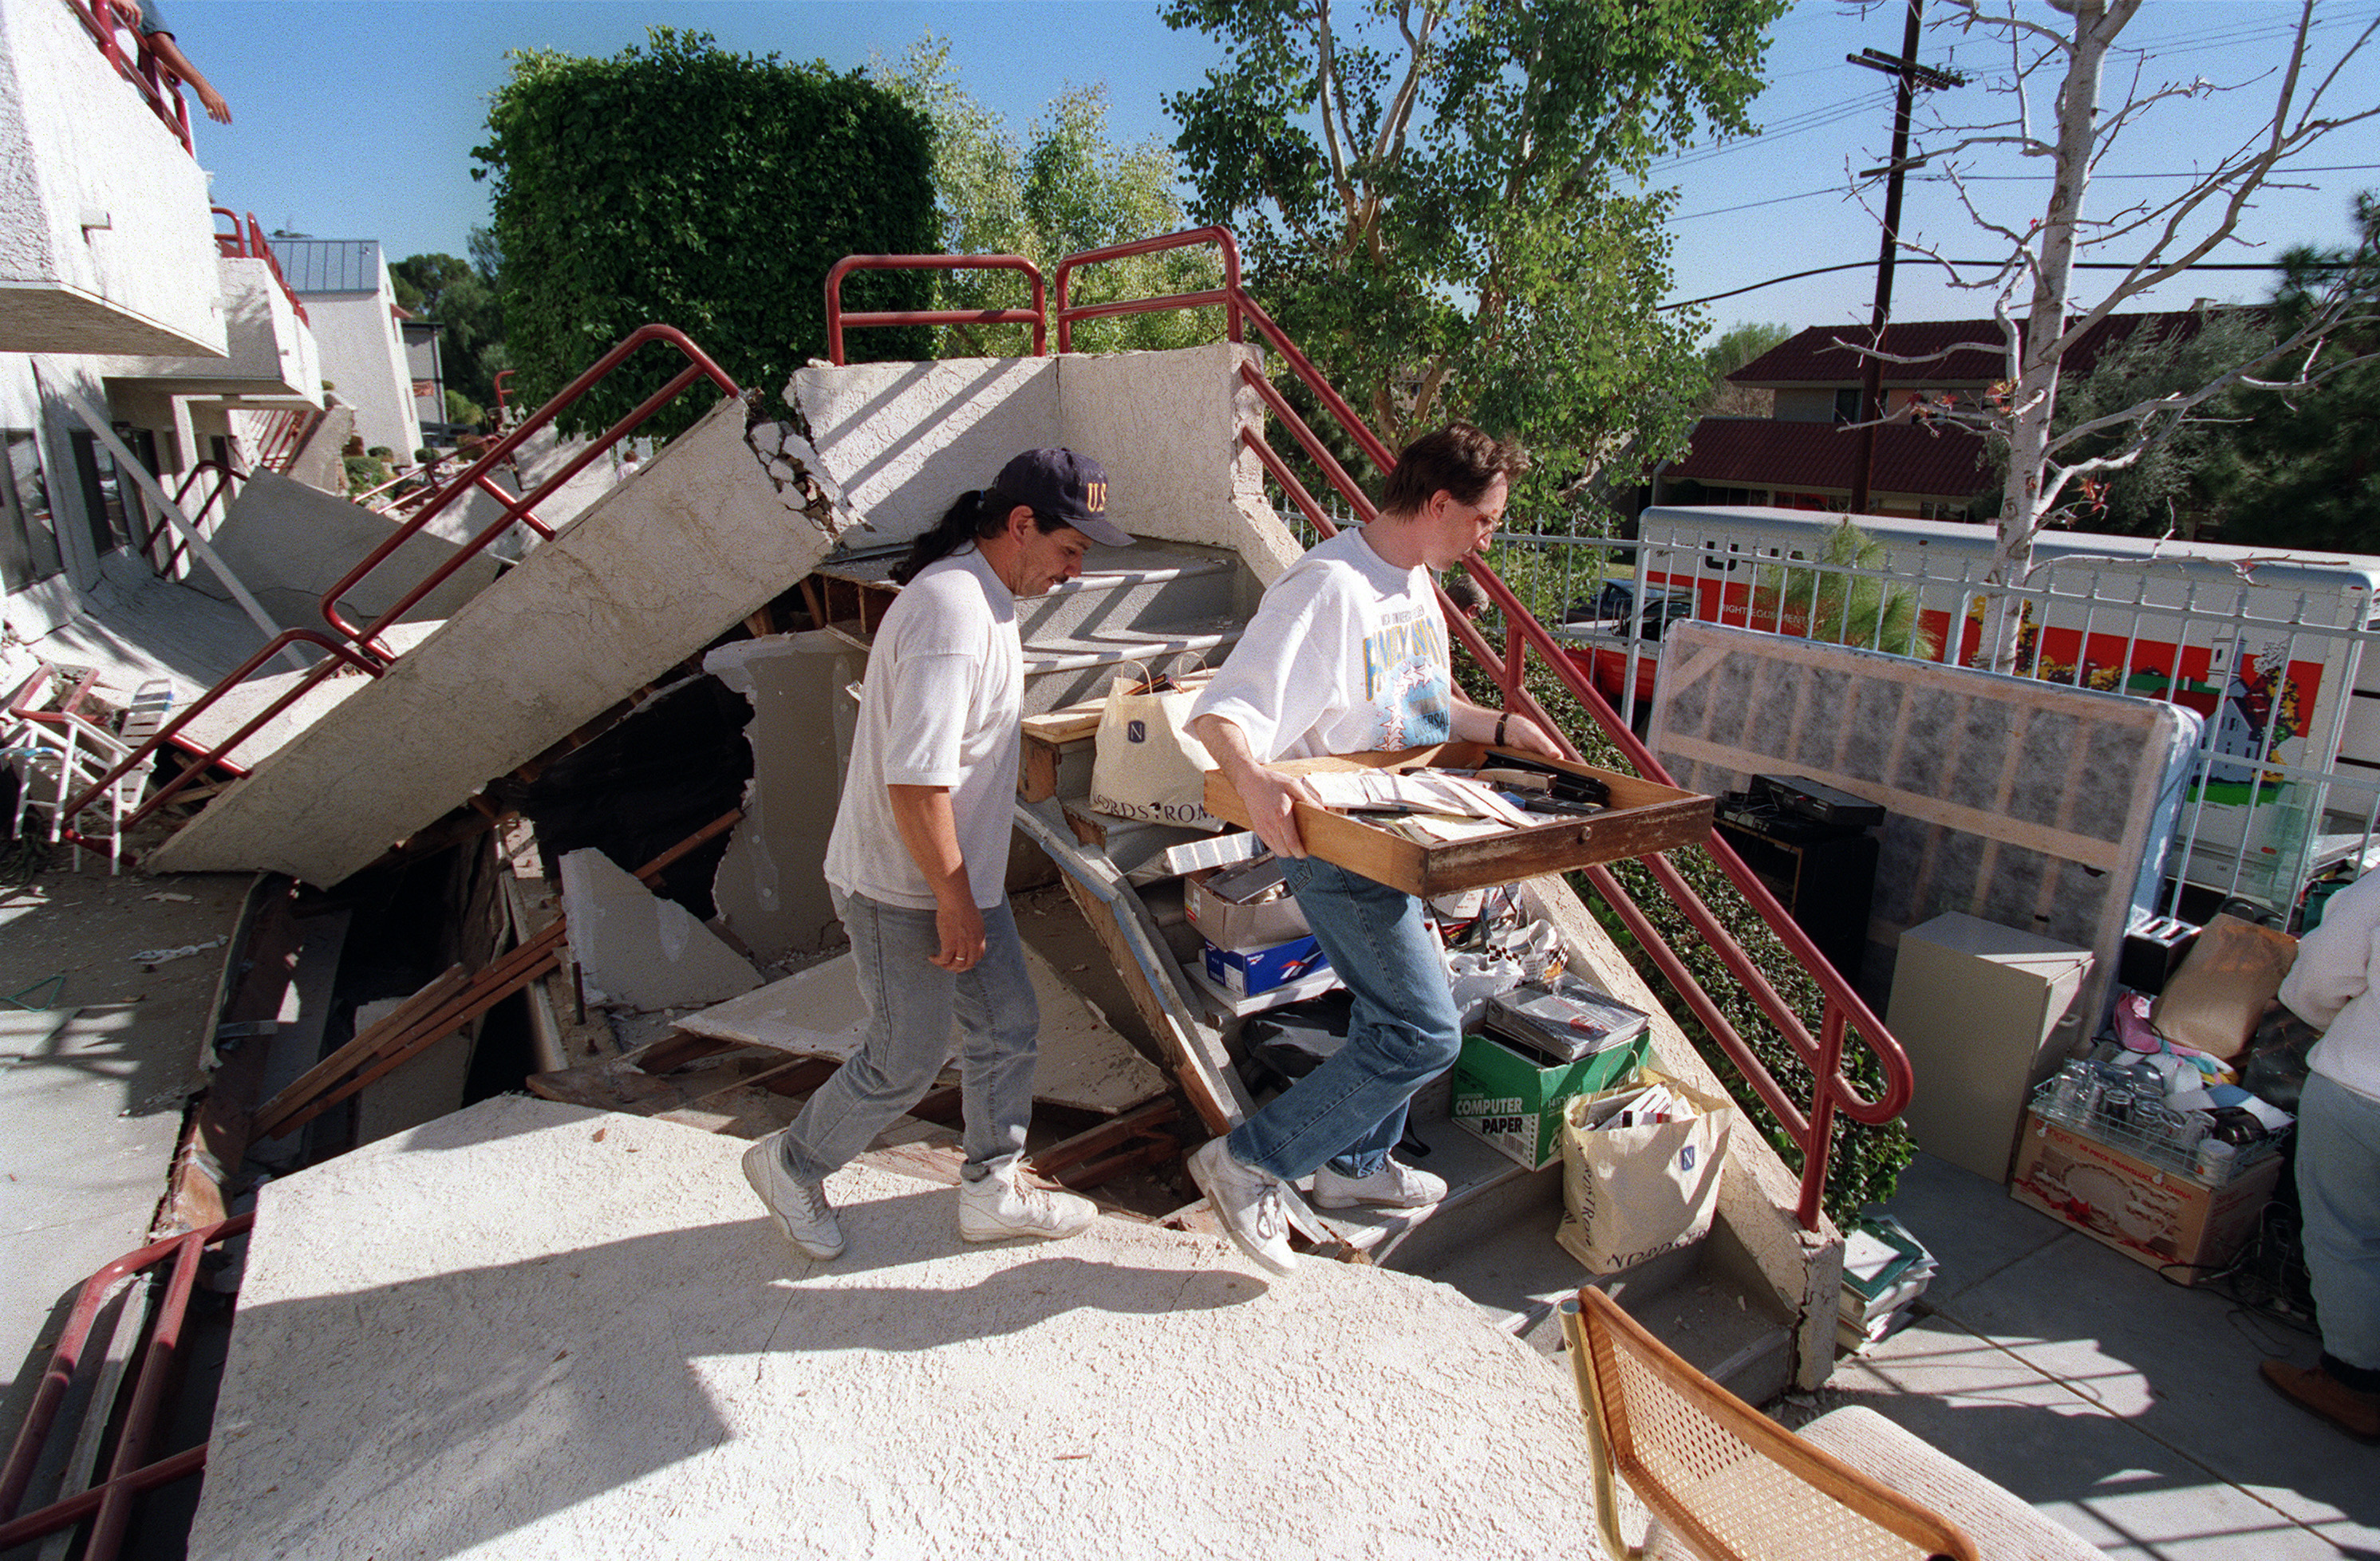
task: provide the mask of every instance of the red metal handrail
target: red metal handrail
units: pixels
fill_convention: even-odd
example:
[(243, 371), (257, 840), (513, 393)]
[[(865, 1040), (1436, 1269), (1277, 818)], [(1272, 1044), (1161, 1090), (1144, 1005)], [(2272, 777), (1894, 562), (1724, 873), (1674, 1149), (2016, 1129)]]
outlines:
[[(69, 0), (76, 13), (96, 42), (103, 58), (139, 90), (151, 110), (176, 137), (187, 152), (195, 155), (187, 103), (180, 94), (180, 79), (157, 58), (139, 32), (140, 13), (136, 7), (120, 0)], [(128, 60), (116, 36), (119, 26), (140, 39), (136, 54)]]
[[(732, 379), (680, 330), (650, 323), (638, 329), (519, 426), (504, 434), (462, 474), (411, 515), (370, 553), (323, 592), (319, 603), (325, 623), (384, 663), (395, 659), (376, 646), (377, 637), (517, 521), (547, 538), (553, 534), (533, 513), (535, 506), (644, 423), (698, 379), (707, 378), (730, 398), (742, 393)], [(528, 494), (508, 495), (487, 477), (493, 467), (508, 459), (529, 436), (549, 425), (635, 352), (650, 342), (675, 347), (689, 361), (677, 374)], [(496, 499), (503, 512), (496, 520), (465, 543), (367, 625), (353, 625), (341, 615), (338, 599), (466, 492), (475, 489)]]
[[(845, 362), (843, 331), (845, 325), (874, 327), (916, 324), (1029, 324), (1032, 328), (1032, 357), (1045, 355), (1047, 320), (1044, 284), (1038, 269), (1029, 260), (1015, 255), (972, 256), (924, 255), (856, 255), (846, 257), (831, 269), (824, 284), (829, 360), (838, 366)], [(861, 270), (1014, 270), (1026, 275), (1033, 301), (1030, 309), (843, 311), (839, 287), (846, 275)]]
[(309, 438), (328, 414), (326, 408), (302, 407), (268, 415), (264, 432), (260, 438), (256, 469), (285, 474)]
[(277, 257), (253, 212), (246, 214), (244, 227), (241, 216), (228, 208), (211, 207), (213, 215), (231, 219), (232, 230), (228, 235), (218, 231), (215, 235), (219, 254), (225, 258), (261, 260), (298, 319), (311, 326), (306, 308), (285, 278)]
[[(207, 1443), (153, 1462), (148, 1458), (168, 1387), (179, 1367), (183, 1333), (203, 1250), (249, 1230), (254, 1215), (242, 1215), (203, 1228), (161, 1240), (116, 1260), (91, 1276), (80, 1289), (5, 1466), (0, 1466), (0, 1553), (90, 1520), (91, 1527), (80, 1554), (91, 1561), (109, 1561), (122, 1547), (135, 1495), (201, 1471), (208, 1457)], [(109, 1293), (123, 1279), (170, 1262), (173, 1266), (132, 1372), (132, 1387), (105, 1477), (88, 1489), (18, 1517), (18, 1511)], [(105, 1414), (108, 1406), (95, 1405), (91, 1412)]]
[[(1076, 321), (1179, 309), (1221, 306), (1225, 312), (1227, 340), (1237, 342), (1244, 338), (1238, 300), (1245, 296), (1241, 286), (1241, 261), (1235, 236), (1220, 226), (1208, 226), (1156, 237), (1119, 244), (1072, 255), (1061, 261), (1053, 274), (1058, 351), (1062, 354), (1072, 350), (1072, 329)], [(1194, 293), (1092, 305), (1069, 305), (1070, 285), (1075, 272), (1085, 266), (1210, 243), (1221, 250), (1224, 274), (1221, 287)]]
[[(194, 533), (205, 535), (205, 520), (220, 500), (226, 505), (234, 495), (235, 484), (245, 479), (236, 467), (210, 459), (192, 466), (177, 485), (172, 500), (188, 520)], [(152, 529), (144, 547), (158, 575), (171, 579), (173, 571), (188, 551), (188, 538), (176, 535), (163, 561), (153, 558), (154, 541), (166, 528)], [(187, 502), (192, 487), (209, 477), (213, 482), (195, 509)]]
[[(1715, 829), (1702, 842), (1714, 860), (1823, 993), (1825, 1010), (1815, 1036), (1664, 854), (1642, 859), (1657, 884), (1721, 960), (1813, 1075), (1812, 1105), (1805, 1110), (1792, 1100), (1671, 946), (1606, 866), (1585, 869), (1590, 887), (1611, 906), (1803, 1156), (1797, 1215), (1805, 1228), (1818, 1228), (1836, 1115), (1877, 1125), (1898, 1117), (1912, 1095), (1912, 1078), (1904, 1051), (1875, 1014)], [(1475, 556), (1465, 567), (1506, 617), (1508, 645), (1500, 658), (1461, 612), (1447, 611), (1449, 624), (1468, 655), (1494, 679), (1507, 705), (1537, 720), (1575, 758), (1578, 749), (1525, 687), (1526, 658), (1534, 652), (1643, 776), (1668, 783), (1671, 779), (1510, 588)], [(1274, 320), (1238, 284), (1227, 283), (1226, 318), (1249, 323), (1382, 473), (1393, 466), (1394, 455)], [(1243, 363), (1240, 373), (1358, 516), (1367, 522), (1377, 514), (1368, 498), (1311, 428), (1253, 363)], [(1332, 521), (1262, 435), (1248, 426), (1240, 438), (1309, 521), (1325, 536), (1336, 533)], [(1856, 1029), (1886, 1082), (1882, 1095), (1870, 1099), (1841, 1071), (1846, 1028)], [(1101, 317), (1188, 307), (1177, 296), (1096, 306)], [(1204, 239), (1201, 234), (1145, 242), (1149, 249)], [(837, 272), (865, 268), (869, 257), (849, 257)], [(1075, 257), (1059, 267), (1062, 276), (1086, 257)]]
[[(122, 822), (128, 831), (210, 768), (225, 765), (225, 756), (334, 672), (341, 662), (376, 678), (395, 659), (376, 639), (415, 604), (518, 520), (546, 538), (552, 532), (530, 514), (532, 508), (698, 379), (708, 378), (731, 397), (741, 393), (732, 380), (679, 330), (650, 324), (633, 333), (530, 417), (491, 448), (324, 594), (321, 608), (338, 639), (313, 629), (285, 630), (71, 801), (62, 811), (71, 820), (120, 776), (149, 761), (167, 743), (194, 753), (197, 744), (177, 741), (181, 729), (285, 649), (298, 643), (319, 647), (334, 659), (321, 662), (224, 740), (145, 798)], [(528, 495), (511, 495), (487, 479), (486, 474), (642, 346), (656, 341), (674, 347), (690, 360), (683, 370)], [(370, 624), (358, 629), (336, 615), (335, 601), (464, 492), (489, 491), (504, 507), (504, 514)]]

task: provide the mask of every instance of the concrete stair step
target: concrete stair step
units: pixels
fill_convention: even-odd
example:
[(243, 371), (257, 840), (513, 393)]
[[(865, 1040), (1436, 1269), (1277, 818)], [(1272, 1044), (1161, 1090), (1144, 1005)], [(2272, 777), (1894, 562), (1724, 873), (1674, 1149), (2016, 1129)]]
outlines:
[(1147, 626), (1240, 617), (1240, 564), (1231, 557), (1167, 544), (1144, 543), (1129, 549), (1095, 548), (1086, 556), (1084, 575), (1019, 604), (1019, 629), (1028, 645), (1046, 639), (1115, 639), (1131, 637)]

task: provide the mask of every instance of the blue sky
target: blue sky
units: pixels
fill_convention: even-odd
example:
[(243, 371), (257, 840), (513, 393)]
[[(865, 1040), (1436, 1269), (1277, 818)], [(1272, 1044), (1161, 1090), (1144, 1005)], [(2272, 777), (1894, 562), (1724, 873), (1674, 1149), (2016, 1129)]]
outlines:
[[(468, 228), (487, 219), (487, 189), (469, 176), (488, 96), (506, 77), (505, 51), (528, 46), (611, 55), (660, 23), (713, 33), (723, 47), (854, 67), (896, 57), (929, 29), (950, 40), (960, 79), (1020, 133), (1065, 85), (1105, 82), (1120, 138), (1172, 139), (1163, 95), (1195, 86), (1219, 54), (1201, 35), (1168, 31), (1152, 0), (807, 0), (803, 3), (624, 4), (595, 0), (167, 0), (178, 42), (231, 103), (237, 124), (199, 123), (199, 152), (220, 204), (255, 212), (266, 224), (326, 236), (380, 238), (393, 259), (423, 250), (463, 254)], [(1882, 163), (1889, 132), (1889, 79), (1843, 62), (1863, 46), (1898, 52), (1903, 8), (1804, 0), (1776, 29), (1756, 119), (1770, 131), (1755, 141), (1682, 155), (1658, 172), (1682, 190), (1674, 228), (1675, 298), (1699, 297), (1806, 268), (1875, 260), (1876, 222), (1843, 194), (1850, 171)], [(2108, 94), (2122, 91), (2139, 63), (2150, 79), (2262, 80), (2239, 91), (2160, 106), (2102, 164), (2092, 210), (2180, 188), (2181, 174), (2233, 149), (2268, 112), (2280, 32), (2296, 9), (2282, 0), (2150, 0), (2105, 78)], [(2345, 243), (2352, 192), (2380, 188), (2380, 119), (2336, 134), (2305, 157), (2304, 188), (2270, 191), (2242, 230), (2265, 246), (2229, 258), (2268, 259), (2295, 242)], [(1862, 269), (1767, 288), (1709, 306), (1715, 325), (1755, 319), (1801, 326), (1866, 320), (1874, 275)], [(1962, 258), (1991, 253), (1945, 183), (1912, 183), (1903, 226)], [(1939, 318), (1984, 313), (1974, 295), (1953, 294), (1927, 268), (1902, 263), (1896, 287), (1896, 317)], [(1970, 193), (2021, 228), (2046, 188), (2010, 162), (1981, 162)], [(2158, 305), (2262, 297), (2268, 284), (2255, 273), (2198, 273), (2151, 299)], [(2374, 0), (2325, 0), (2317, 13), (2329, 56), (2380, 14)], [(2380, 38), (2332, 89), (2339, 107), (2380, 103)], [(1920, 57), (1939, 62), (1951, 40), (1930, 29)], [(1973, 85), (1954, 95), (1981, 112), (1989, 99)]]

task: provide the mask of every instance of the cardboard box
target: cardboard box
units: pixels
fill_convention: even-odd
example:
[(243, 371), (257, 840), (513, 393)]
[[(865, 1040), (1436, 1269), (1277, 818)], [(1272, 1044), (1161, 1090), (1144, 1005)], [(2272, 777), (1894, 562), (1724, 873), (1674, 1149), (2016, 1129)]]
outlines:
[(1526, 1168), (1538, 1170), (1560, 1157), (1563, 1103), (1575, 1095), (1611, 1088), (1638, 1071), (1649, 1056), (1650, 1037), (1646, 1033), (1569, 1063), (1547, 1067), (1483, 1034), (1465, 1035), (1463, 1050), (1451, 1072), (1451, 1116), (1454, 1121)]
[(1308, 923), (1295, 900), (1288, 895), (1258, 904), (1240, 904), (1219, 897), (1207, 889), (1207, 880), (1215, 875), (1210, 868), (1186, 877), (1185, 912), (1189, 920), (1210, 944), (1228, 950), (1257, 949), (1309, 936)]
[[(1427, 900), (1475, 888), (1520, 880), (1623, 857), (1638, 857), (1704, 841), (1712, 827), (1714, 798), (1576, 763), (1562, 767), (1602, 781), (1609, 790), (1611, 805), (1593, 815), (1558, 819), (1487, 837), (1424, 845), (1369, 822), (1301, 802), (1295, 805), (1294, 817), (1307, 849), (1325, 860)], [(1392, 753), (1369, 753), (1281, 762), (1273, 768), (1293, 772), (1409, 765), (1477, 768), (1491, 752), (1486, 744), (1460, 742)], [(1223, 771), (1208, 772), (1206, 807), (1212, 816), (1249, 829), (1251, 817)]]
[(1307, 936), (1263, 947), (1241, 950), (1220, 948), (1210, 939), (1204, 947), (1204, 965), (1208, 980), (1235, 998), (1252, 998), (1291, 982), (1311, 977), (1327, 971), (1330, 963), (1315, 938)]
[(2277, 1154), (2256, 1162), (2219, 1187), (2155, 1165), (2029, 1110), (2019, 1145), (2010, 1195), (2153, 1268), (2182, 1264), (2170, 1277), (2193, 1284), (2202, 1271), (2228, 1262), (2251, 1234), (2279, 1177), (2283, 1159)]

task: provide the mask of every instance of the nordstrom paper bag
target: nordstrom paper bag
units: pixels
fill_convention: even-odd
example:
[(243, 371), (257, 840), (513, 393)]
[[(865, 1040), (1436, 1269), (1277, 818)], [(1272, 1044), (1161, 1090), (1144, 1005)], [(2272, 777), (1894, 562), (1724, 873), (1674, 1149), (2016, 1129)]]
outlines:
[[(1568, 1216), (1555, 1233), (1558, 1241), (1595, 1275), (1609, 1274), (1686, 1245), (1706, 1234), (1714, 1217), (1728, 1137), (1734, 1113), (1731, 1103), (1692, 1089), (1647, 1069), (1631, 1084), (1575, 1098), (1566, 1106), (1562, 1133), (1563, 1189)], [(1656, 1086), (1664, 1087), (1694, 1114), (1651, 1125), (1621, 1127), (1616, 1124), (1622, 1105)]]
[(1157, 690), (1121, 673), (1111, 684), (1097, 737), (1090, 805), (1095, 811), (1111, 816), (1218, 831), (1229, 826), (1205, 810), (1205, 771), (1214, 767), (1210, 756), (1184, 727), (1191, 707), (1210, 672), (1200, 672), (1160, 681)]

